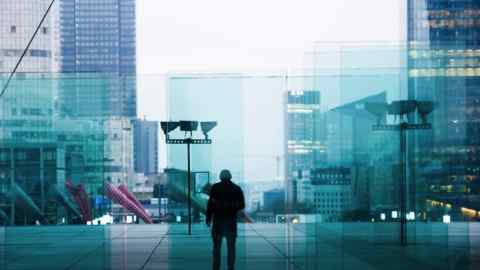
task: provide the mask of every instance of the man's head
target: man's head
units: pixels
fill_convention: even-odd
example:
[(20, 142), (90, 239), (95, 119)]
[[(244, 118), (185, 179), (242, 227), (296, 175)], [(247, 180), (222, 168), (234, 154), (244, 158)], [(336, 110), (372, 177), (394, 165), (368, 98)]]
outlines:
[(232, 176), (229, 170), (224, 169), (224, 170), (221, 171), (219, 177), (221, 181), (230, 181), (232, 178)]

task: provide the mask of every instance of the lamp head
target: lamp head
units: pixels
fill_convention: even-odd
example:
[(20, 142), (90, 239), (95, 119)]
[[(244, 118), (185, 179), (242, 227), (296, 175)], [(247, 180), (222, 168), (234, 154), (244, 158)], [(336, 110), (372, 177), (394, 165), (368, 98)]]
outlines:
[(417, 109), (423, 123), (426, 124), (428, 115), (434, 110), (434, 103), (430, 101), (418, 101), (417, 104)]
[(198, 121), (179, 121), (180, 130), (186, 132), (184, 133), (190, 132), (190, 135), (192, 135), (193, 131), (196, 131), (198, 127)]
[(390, 105), (388, 110), (390, 114), (395, 115), (405, 115), (414, 112), (417, 106), (417, 101), (413, 100), (400, 100), (398, 101), (393, 101)]
[(170, 122), (172, 121), (165, 122), (163, 121), (159, 124), (161, 124), (161, 128), (165, 135), (168, 135), (168, 133), (174, 130), (179, 126), (179, 122)]
[(208, 121), (206, 122), (202, 122), (200, 123), (201, 127), (201, 129), (206, 139), (207, 137), (208, 139), (208, 132), (209, 132), (218, 125), (216, 121)]

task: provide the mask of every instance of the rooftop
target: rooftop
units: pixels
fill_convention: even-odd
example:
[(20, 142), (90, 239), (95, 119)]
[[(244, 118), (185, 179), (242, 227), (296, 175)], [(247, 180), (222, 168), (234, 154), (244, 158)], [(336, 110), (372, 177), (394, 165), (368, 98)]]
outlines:
[[(237, 246), (237, 269), (294, 269), (360, 269), (364, 270), (385, 269), (480, 269), (480, 223), (463, 223), (441, 224), (419, 223), (409, 229), (417, 235), (415, 239), (409, 239), (413, 244), (407, 247), (400, 247), (397, 242), (398, 224), (392, 223), (324, 223), (320, 224), (270, 224), (240, 225)], [(0, 264), (3, 269), (165, 269), (173, 270), (190, 269), (211, 269), (211, 243), (209, 230), (203, 224), (194, 226), (192, 236), (185, 235), (186, 227), (183, 223), (174, 225), (140, 225), (29, 227), (8, 227), (0, 229)]]

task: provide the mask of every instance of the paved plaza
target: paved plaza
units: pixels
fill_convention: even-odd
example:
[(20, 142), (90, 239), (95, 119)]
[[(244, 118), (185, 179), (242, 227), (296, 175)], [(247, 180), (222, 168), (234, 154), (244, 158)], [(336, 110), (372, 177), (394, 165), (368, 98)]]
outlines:
[[(326, 223), (309, 225), (301, 224), (292, 225), (268, 224), (240, 225), (237, 246), (237, 269), (272, 269), (276, 270), (289, 269), (295, 270), (306, 269), (411, 269), (480, 269), (480, 227), (478, 223), (442, 224), (421, 224), (410, 227), (410, 234), (416, 236), (408, 238), (411, 244), (407, 247), (400, 247), (398, 243), (398, 224), (379, 224), (357, 223), (331, 224)], [(186, 235), (186, 227), (183, 223), (176, 225), (121, 225), (99, 226), (15, 227), (2, 228), (0, 235), (0, 269), (79, 269), (166, 269), (170, 270), (191, 269), (211, 269), (210, 259), (211, 243), (208, 228), (200, 224), (193, 226), (193, 236)]]

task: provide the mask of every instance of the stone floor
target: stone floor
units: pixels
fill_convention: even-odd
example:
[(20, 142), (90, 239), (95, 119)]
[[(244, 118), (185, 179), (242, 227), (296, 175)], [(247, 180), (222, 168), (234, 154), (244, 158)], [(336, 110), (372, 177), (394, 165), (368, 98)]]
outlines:
[[(386, 269), (472, 269), (480, 269), (480, 223), (442, 224), (417, 224), (409, 227), (409, 247), (401, 247), (398, 243), (398, 224), (381, 224), (355, 223), (333, 224), (306, 224), (289, 225), (269, 224), (239, 225), (239, 235), (237, 243), (237, 269), (272, 269), (276, 270), (333, 269), (359, 269), (363, 270)], [(186, 235), (186, 227), (183, 223), (176, 225), (129, 225), (95, 226), (21, 227), (0, 228), (0, 269), (126, 269), (211, 269), (211, 243), (208, 229), (200, 224), (193, 226), (193, 236)]]

